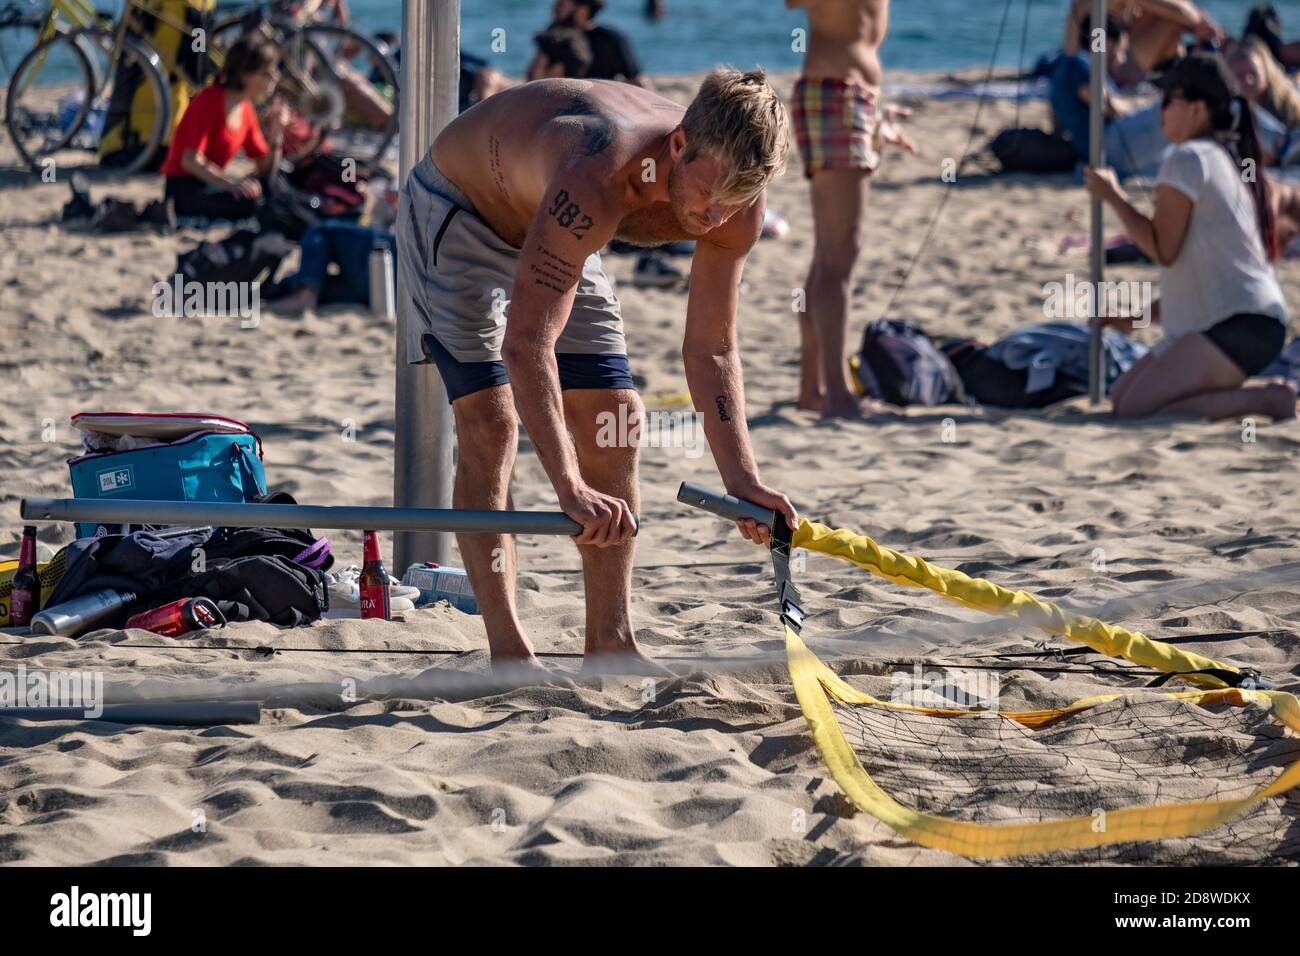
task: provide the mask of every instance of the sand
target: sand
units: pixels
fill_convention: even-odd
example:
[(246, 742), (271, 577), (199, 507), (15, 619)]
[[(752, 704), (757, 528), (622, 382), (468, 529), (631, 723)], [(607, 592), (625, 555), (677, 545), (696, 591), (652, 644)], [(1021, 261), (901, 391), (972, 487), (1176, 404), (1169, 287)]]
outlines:
[[(404, 624), (336, 619), (292, 632), (257, 623), (232, 626), (206, 651), (141, 632), (99, 631), (79, 641), (4, 635), (0, 667), (101, 669), (114, 700), (165, 686), (193, 693), (275, 683), (260, 725), (193, 729), (0, 720), (0, 862), (22, 864), (963, 864), (962, 858), (919, 848), (847, 803), (816, 752), (789, 686), (765, 554), (724, 523), (675, 504), (680, 480), (720, 487), (711, 459), (676, 448), (645, 448), (642, 459), (643, 514), (631, 610), (641, 643), (682, 675), (653, 687), (614, 677), (567, 687), (487, 690), (472, 683), (487, 667), (481, 620), (441, 606), (409, 613)], [(1157, 635), (1243, 629), (1281, 632), (1197, 649), (1256, 667), (1293, 688), (1300, 603), (1293, 584), (1300, 534), (1294, 473), (1300, 425), (1166, 420), (1120, 425), (1080, 400), (1040, 413), (918, 408), (888, 419), (822, 426), (794, 407), (798, 326), (790, 305), (811, 257), (810, 203), (797, 159), (768, 200), (791, 221), (789, 237), (760, 242), (747, 265), (739, 319), (751, 434), (763, 476), (818, 520)], [(264, 439), (269, 481), (311, 504), (391, 504), (393, 328), (357, 308), (327, 308), (293, 320), (264, 314), (255, 330), (232, 321), (154, 318), (149, 290), (203, 234), (96, 236), (56, 225), (66, 188), (16, 173), (8, 144), (0, 147), (0, 282), (5, 400), (0, 408), (0, 555), (17, 555), (20, 496), (70, 494), (65, 462), (80, 446), (67, 417), (83, 410), (207, 411), (248, 421)], [(976, 105), (972, 99), (909, 100), (920, 157), (892, 154), (873, 188), (850, 335), (881, 314), (946, 190), (949, 199), (926, 252), (889, 313), (938, 334), (992, 338), (1042, 318), (1043, 283), (1087, 275), (1086, 253), (1058, 250), (1063, 238), (1086, 235), (1086, 199), (1070, 177), (991, 177), (969, 168), (954, 186), (940, 181), (943, 159), (960, 155)], [(849, 566), (811, 555), (797, 575), (806, 596), (808, 645), (868, 688), (887, 695), (892, 662), (1030, 649), (1041, 636), (874, 579)], [(583, 648), (583, 595), (575, 550), (564, 540), (521, 541), (520, 612), (539, 651), (574, 654)], [(622, 297), (633, 368), (651, 405), (686, 386), (679, 355), (686, 295), (634, 288), (630, 257), (608, 257)], [(1295, 801), (1273, 801), (1244, 824), (1167, 846), (1061, 856), (1072, 861), (1294, 862)], [(1159, 742), (1152, 764), (1099, 793), (1116, 806), (1202, 795), (1187, 774), (1186, 712), (1162, 705), (1142, 715), (1146, 733)], [(1099, 674), (1001, 672), (1005, 704), (1045, 706), (1142, 681)], [(1269, 780), (1296, 748), (1262, 717), (1221, 733), (1243, 752), (1270, 739), (1247, 770)], [(981, 820), (1032, 819), (1074, 810), (1025, 808), (1012, 790), (982, 790), (951, 811)], [(526, 447), (514, 475), (518, 508), (554, 508), (553, 490)], [(909, 778), (906, 758), (889, 783), (909, 806), (943, 793), (943, 782)], [(979, 144), (1017, 118), (1014, 102), (987, 103), (974, 137)], [(1106, 709), (1073, 720), (1102, 743), (1123, 715)], [(160, 193), (156, 180), (94, 187), (143, 201)], [(343, 563), (360, 562), (359, 534), (330, 535)], [(347, 654), (241, 652), (260, 645), (356, 650)], [(1290, 300), (1300, 303), (1300, 265), (1278, 267)], [(1044, 103), (1024, 103), (1020, 125), (1046, 124)], [(1155, 280), (1151, 267), (1124, 266), (1107, 278)], [(684, 102), (699, 78), (683, 77), (662, 84)], [(70, 541), (71, 526), (42, 525), (44, 543)], [(390, 698), (349, 702), (339, 696), (354, 685)], [(462, 651), (461, 655), (382, 654), (383, 650)], [(1051, 787), (1050, 768), (1018, 788)], [(962, 737), (944, 738), (960, 757)]]

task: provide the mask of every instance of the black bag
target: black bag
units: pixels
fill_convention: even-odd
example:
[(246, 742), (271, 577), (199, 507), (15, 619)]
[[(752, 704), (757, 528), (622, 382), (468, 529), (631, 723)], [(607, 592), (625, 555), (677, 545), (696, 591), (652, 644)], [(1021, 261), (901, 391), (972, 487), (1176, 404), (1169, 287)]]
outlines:
[(1086, 393), (1087, 389), (1059, 374), (1051, 387), (1032, 393), (1026, 391), (1029, 373), (1027, 369), (1012, 369), (987, 355), (988, 348), (972, 339), (959, 339), (943, 343), (942, 351), (951, 361), (962, 381), (967, 397), (983, 405), (1005, 408), (1041, 408)]
[(906, 322), (881, 319), (868, 323), (864, 331), (861, 349), (851, 362), (853, 371), (864, 394), (898, 406), (916, 405), (933, 406), (955, 401), (964, 401), (961, 381), (952, 364), (920, 329)]
[(262, 232), (276, 232), (296, 242), (300, 240), (307, 228), (319, 221), (322, 204), (320, 197), (295, 189), (282, 175), (277, 174), (274, 180), (266, 187), (269, 194), (256, 214)]
[(1061, 137), (1038, 129), (1021, 128), (1003, 130), (987, 146), (996, 156), (1005, 172), (1025, 172), (1046, 173), (1067, 172), (1073, 170), (1080, 160), (1079, 155), (1071, 144)]
[(249, 282), (270, 281), (284, 258), (293, 250), (293, 244), (283, 235), (276, 232), (257, 233), (250, 230), (240, 230), (222, 240), (202, 242), (197, 248), (179, 256), (175, 271), (190, 281), (203, 283), (216, 282)]
[(252, 555), (243, 557), (210, 561), (206, 570), (185, 580), (174, 596), (158, 602), (160, 604), (183, 597), (208, 597), (214, 601), (228, 621), (263, 620), (282, 627), (303, 626), (319, 619), (328, 608), (328, 587), (323, 572), (296, 564), (280, 555)]

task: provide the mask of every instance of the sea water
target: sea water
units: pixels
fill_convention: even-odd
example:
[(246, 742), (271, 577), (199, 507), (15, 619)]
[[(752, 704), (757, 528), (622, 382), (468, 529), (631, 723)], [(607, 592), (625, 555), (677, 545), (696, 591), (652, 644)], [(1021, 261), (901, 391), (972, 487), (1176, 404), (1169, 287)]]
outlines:
[[(699, 71), (724, 62), (741, 68), (759, 64), (771, 71), (798, 70), (803, 56), (792, 49), (793, 30), (807, 27), (805, 11), (785, 8), (781, 0), (664, 0), (667, 16), (656, 22), (644, 18), (645, 0), (608, 0), (598, 22), (625, 31), (645, 71), (651, 75)], [(886, 69), (935, 70), (989, 65), (1006, 0), (893, 0), (887, 40), (880, 52)], [(533, 36), (546, 27), (553, 5), (545, 0), (461, 0), (461, 49), (485, 58), (510, 75), (522, 76), (534, 53)], [(1031, 68), (1038, 57), (1058, 47), (1063, 31), (1067, 0), (1011, 0), (995, 64), (1002, 68)], [(356, 23), (366, 31), (388, 30), (401, 35), (401, 8), (398, 0), (355, 0), (349, 5)], [(1245, 0), (1197, 0), (1231, 35), (1239, 35), (1253, 2)], [(1287, 39), (1300, 35), (1300, 0), (1275, 0)]]

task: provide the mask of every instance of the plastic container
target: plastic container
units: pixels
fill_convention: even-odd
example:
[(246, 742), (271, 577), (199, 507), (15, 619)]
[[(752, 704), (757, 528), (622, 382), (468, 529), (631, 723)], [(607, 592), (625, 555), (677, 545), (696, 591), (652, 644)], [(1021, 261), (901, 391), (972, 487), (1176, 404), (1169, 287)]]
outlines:
[(402, 584), (420, 589), (420, 598), (416, 606), (423, 606), (443, 600), (465, 613), (476, 615), (480, 614), (478, 602), (472, 591), (465, 569), (438, 565), (432, 561), (409, 566), (402, 579)]

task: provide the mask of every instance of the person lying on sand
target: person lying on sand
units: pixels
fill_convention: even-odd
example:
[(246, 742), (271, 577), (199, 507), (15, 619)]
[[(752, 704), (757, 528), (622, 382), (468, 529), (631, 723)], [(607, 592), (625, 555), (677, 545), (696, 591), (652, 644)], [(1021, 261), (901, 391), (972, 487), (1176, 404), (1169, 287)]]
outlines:
[[(638, 501), (637, 434), (610, 439), (609, 420), (638, 422), (644, 413), (630, 370), (619, 303), (597, 252), (613, 237), (648, 247), (686, 238), (696, 241), (682, 352), (686, 378), (727, 491), (798, 520), (788, 498), (761, 482), (747, 432), (736, 324), (741, 272), (763, 224), (766, 184), (783, 170), (789, 143), (784, 107), (762, 72), (715, 68), (687, 109), (651, 91), (616, 81), (545, 79), (516, 86), (476, 105), (446, 126), (404, 184), (396, 229), (400, 280), (410, 293), (414, 312), (405, 345), (409, 362), (437, 364), (452, 405), (458, 438), (454, 507), (508, 509), (520, 419), (565, 513), (584, 528), (577, 537), (586, 588), (585, 668), (666, 674), (640, 653), (630, 620), (629, 594)], [(494, 665), (541, 668), (515, 611), (515, 547), (510, 535), (460, 534), (457, 539), (484, 621)], [(768, 544), (770, 529), (746, 519), (739, 529), (751, 541)]]
[(862, 244), (862, 227), (870, 178), (879, 168), (883, 146), (889, 142), (915, 153), (914, 144), (899, 130), (896, 121), (908, 111), (882, 107), (880, 89), (883, 77), (878, 51), (886, 36), (889, 8), (888, 0), (786, 0), (786, 6), (807, 8), (809, 39), (802, 72), (794, 88), (792, 118), (811, 193), (814, 228), (814, 250), (806, 283), (807, 309), (800, 315), (801, 365), (798, 408), (821, 412), (823, 418), (854, 418), (887, 411), (881, 403), (856, 397), (849, 376), (846, 348), (852, 271)]
[(1189, 415), (1215, 420), (1261, 413), (1279, 419), (1295, 416), (1296, 391), (1287, 384), (1245, 385), (1247, 380), (1270, 364), (1282, 350), (1286, 333), (1286, 305), (1271, 264), (1277, 252), (1275, 213), (1260, 163), (1256, 131), (1249, 104), (1235, 92), (1233, 77), (1220, 56), (1198, 52), (1172, 64), (1163, 80), (1162, 129), (1174, 146), (1159, 169), (1154, 214), (1149, 218), (1132, 206), (1111, 168), (1086, 170), (1086, 189), (1118, 212), (1128, 234), (1145, 254), (1161, 265), (1161, 298), (1151, 318), (1164, 326), (1165, 340), (1118, 379), (1112, 393), (1114, 415), (1123, 418), (1143, 418), (1159, 414)]

